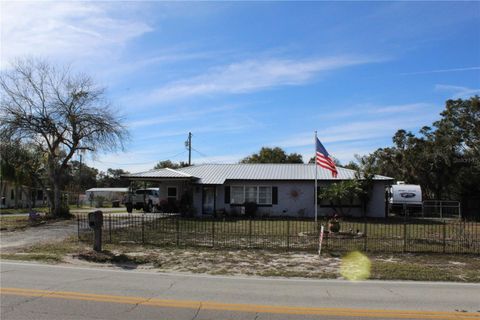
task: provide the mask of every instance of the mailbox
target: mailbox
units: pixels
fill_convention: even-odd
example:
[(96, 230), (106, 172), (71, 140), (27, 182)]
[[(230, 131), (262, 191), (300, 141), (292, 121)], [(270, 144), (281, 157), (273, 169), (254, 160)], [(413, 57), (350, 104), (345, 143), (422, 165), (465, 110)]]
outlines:
[(91, 212), (88, 215), (88, 220), (90, 228), (95, 229), (101, 229), (103, 225), (103, 215), (102, 211), (98, 210), (97, 211)]

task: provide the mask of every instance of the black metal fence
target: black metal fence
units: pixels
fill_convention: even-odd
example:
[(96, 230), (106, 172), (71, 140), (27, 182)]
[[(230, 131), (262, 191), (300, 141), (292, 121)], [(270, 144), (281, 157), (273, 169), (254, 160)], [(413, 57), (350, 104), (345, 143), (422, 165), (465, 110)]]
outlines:
[[(325, 228), (322, 250), (339, 252), (357, 250), (368, 252), (404, 253), (409, 252), (466, 253), (480, 254), (480, 223), (455, 220), (407, 220), (403, 219), (375, 220), (371, 219), (346, 221), (340, 221), (340, 232), (328, 232), (328, 222), (320, 219), (316, 224), (313, 220), (299, 219), (208, 219), (188, 218), (172, 215), (147, 214), (143, 215), (104, 215), (103, 236), (104, 243), (132, 243), (159, 246), (195, 246), (243, 249), (247, 248), (310, 251), (318, 251), (320, 226), (324, 224)], [(80, 241), (92, 241), (94, 232), (89, 228), (86, 214), (78, 217), (78, 236)]]

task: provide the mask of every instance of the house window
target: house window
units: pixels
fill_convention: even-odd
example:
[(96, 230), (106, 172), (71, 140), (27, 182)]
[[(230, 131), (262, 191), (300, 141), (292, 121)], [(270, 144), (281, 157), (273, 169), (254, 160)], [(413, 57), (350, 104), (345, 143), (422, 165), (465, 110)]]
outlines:
[(167, 190), (167, 198), (170, 199), (177, 199), (177, 187), (168, 187)]
[(272, 187), (260, 186), (258, 189), (258, 204), (272, 204)]
[(245, 202), (253, 202), (258, 203), (258, 198), (257, 200), (258, 192), (258, 187), (254, 186), (246, 186), (245, 189)]
[(272, 205), (272, 186), (231, 186), (231, 196), (230, 203), (235, 204), (243, 204), (246, 202), (254, 202), (258, 204), (265, 205)]
[(231, 199), (230, 203), (235, 204), (242, 204), (246, 201), (243, 200), (245, 199), (244, 192), (244, 187), (242, 186), (232, 186), (231, 189)]

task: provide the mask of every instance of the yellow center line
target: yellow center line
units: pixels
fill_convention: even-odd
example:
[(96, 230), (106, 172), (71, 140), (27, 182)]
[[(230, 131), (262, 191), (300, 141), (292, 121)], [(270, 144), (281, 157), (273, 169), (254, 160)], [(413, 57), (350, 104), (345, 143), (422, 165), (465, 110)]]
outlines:
[(281, 314), (304, 315), (347, 316), (357, 317), (378, 318), (427, 319), (452, 319), (467, 320), (476, 319), (480, 320), (480, 313), (452, 312), (419, 311), (409, 310), (386, 310), (364, 309), (303, 307), (247, 304), (236, 304), (205, 301), (173, 300), (127, 296), (106, 295), (100, 294), (58, 291), (16, 288), (0, 288), (0, 294), (5, 295), (28, 296), (35, 296), (49, 298), (90, 301), (125, 304), (135, 304), (147, 306), (178, 308), (198, 309), (222, 311), (233, 311), (255, 313), (268, 313)]

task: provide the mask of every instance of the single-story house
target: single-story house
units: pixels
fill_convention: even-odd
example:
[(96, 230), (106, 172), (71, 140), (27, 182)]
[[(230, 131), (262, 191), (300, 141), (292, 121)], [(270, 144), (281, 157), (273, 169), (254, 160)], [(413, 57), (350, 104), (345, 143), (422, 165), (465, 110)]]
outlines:
[(105, 200), (106, 201), (114, 201), (116, 200), (121, 201), (123, 198), (128, 192), (129, 188), (128, 187), (125, 187), (121, 188), (92, 188), (85, 191), (87, 201), (92, 201), (98, 196), (102, 196)]
[[(315, 178), (317, 174), (318, 188), (323, 188), (334, 182), (354, 179), (356, 171), (339, 167), (337, 177), (333, 179), (331, 172), (314, 164), (204, 164), (175, 169), (165, 168), (121, 176), (131, 181), (148, 181), (158, 185), (160, 189), (160, 199), (169, 199), (173, 197), (180, 200), (183, 193), (191, 192), (196, 216), (208, 216), (218, 212), (235, 213), (242, 213), (245, 202), (255, 202), (258, 207), (258, 215), (314, 217), (315, 213)], [(366, 215), (370, 217), (386, 217), (385, 194), (385, 188), (392, 183), (392, 178), (376, 175), (369, 202), (366, 207)], [(318, 199), (318, 216), (331, 215), (335, 212), (328, 201)], [(344, 207), (349, 207), (349, 216), (362, 216), (363, 211), (361, 202), (347, 203)]]
[(19, 185), (7, 180), (2, 179), (0, 185), (0, 208), (28, 208), (30, 204), (33, 207), (39, 207), (47, 205), (47, 200), (46, 196), (41, 188), (34, 188), (27, 186), (23, 185)]

